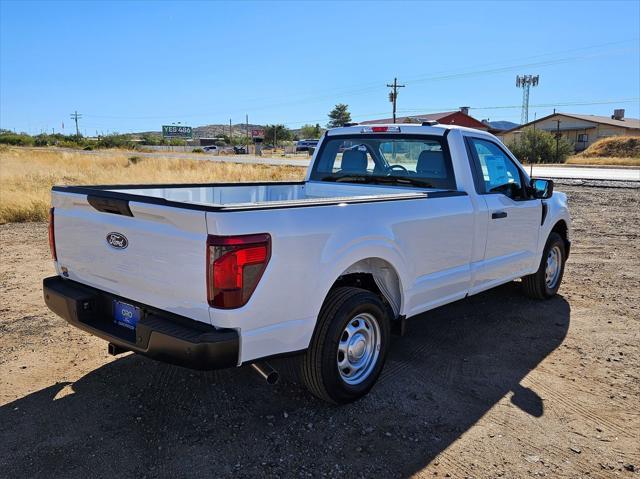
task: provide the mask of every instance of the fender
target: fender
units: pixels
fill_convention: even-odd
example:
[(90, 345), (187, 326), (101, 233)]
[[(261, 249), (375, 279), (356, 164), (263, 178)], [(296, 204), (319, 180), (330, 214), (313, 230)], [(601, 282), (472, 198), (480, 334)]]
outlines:
[[(400, 303), (399, 314), (404, 314), (406, 286), (411, 284), (408, 263), (403, 253), (398, 247), (396, 242), (386, 236), (370, 237), (361, 241), (355, 241), (338, 249), (332, 247), (333, 241), (328, 242), (322, 257), (323, 269), (324, 273), (320, 282), (322, 286), (320, 298), (314, 309), (318, 314), (327, 294), (337, 279), (354, 264), (367, 259), (380, 259), (389, 264), (395, 271), (400, 283)], [(326, 253), (334, 252), (330, 255)]]
[(567, 238), (570, 239), (571, 235), (571, 218), (569, 212), (566, 194), (561, 192), (554, 192), (551, 198), (543, 201), (547, 208), (547, 213), (541, 226), (539, 232), (537, 255), (538, 260), (536, 265), (539, 265), (547, 239), (555, 225), (560, 221), (564, 221), (567, 226)]

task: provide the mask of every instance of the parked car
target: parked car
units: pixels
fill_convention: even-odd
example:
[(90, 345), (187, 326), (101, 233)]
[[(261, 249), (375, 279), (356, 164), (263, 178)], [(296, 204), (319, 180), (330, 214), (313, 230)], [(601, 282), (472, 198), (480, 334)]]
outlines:
[(319, 140), (310, 139), (307, 139), (303, 140), (299, 140), (296, 144), (296, 152), (301, 152), (308, 151), (316, 147), (319, 141)]
[(214, 145), (208, 145), (210, 146), (206, 146), (202, 147), (203, 151), (206, 152), (217, 152), (221, 151), (221, 147)]
[(327, 401), (347, 404), (371, 390), (388, 356), (391, 332), (402, 333), (405, 319), (521, 277), (525, 294), (538, 299), (553, 298), (560, 286), (570, 249), (570, 220), (565, 193), (554, 192), (551, 180), (530, 179), (523, 167), (497, 138), (486, 132), (454, 126), (378, 125), (372, 127), (352, 126), (329, 130), (320, 142), (304, 181), (189, 185), (53, 186), (49, 233), (50, 244), (57, 274), (44, 280), (44, 299), (50, 309), (73, 325), (108, 341), (111, 354), (132, 351), (155, 359), (198, 369), (224, 368), (250, 364), (270, 381), (278, 376), (265, 360), (275, 356), (293, 356), (300, 364), (302, 380), (313, 394)]
[(246, 146), (240, 145), (238, 145), (233, 147), (233, 150), (235, 154), (247, 154), (247, 150)]

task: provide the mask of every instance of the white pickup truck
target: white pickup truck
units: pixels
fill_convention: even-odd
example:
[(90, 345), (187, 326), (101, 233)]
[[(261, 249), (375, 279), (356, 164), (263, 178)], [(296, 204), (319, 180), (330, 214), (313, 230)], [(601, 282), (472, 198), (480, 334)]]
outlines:
[(318, 397), (336, 403), (350, 402), (368, 393), (382, 370), (392, 332), (403, 331), (404, 319), (521, 277), (524, 293), (541, 300), (557, 294), (570, 248), (570, 221), (565, 194), (554, 192), (552, 181), (529, 178), (526, 171), (500, 141), (484, 131), (426, 123), (419, 125), (351, 125), (327, 131), (319, 143), (304, 182), (270, 183), (78, 186), (53, 187), (49, 240), (58, 275), (44, 280), (44, 298), (49, 308), (71, 324), (108, 341), (111, 354), (129, 351), (192, 368), (209, 369), (251, 364), (270, 380), (277, 375), (264, 360), (277, 356), (298, 356), (303, 383)]

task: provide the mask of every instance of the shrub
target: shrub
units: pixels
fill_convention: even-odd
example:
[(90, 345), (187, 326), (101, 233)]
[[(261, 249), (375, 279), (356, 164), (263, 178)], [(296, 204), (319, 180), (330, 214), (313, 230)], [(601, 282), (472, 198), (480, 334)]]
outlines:
[(201, 148), (194, 148), (192, 151), (192, 153), (204, 153), (204, 150)]
[(4, 130), (0, 136), (0, 144), (6, 144), (16, 146), (30, 146), (34, 145), (34, 138), (24, 133), (19, 134), (11, 132), (4, 132)]
[(34, 141), (34, 145), (40, 147), (45, 147), (50, 145), (50, 143), (48, 135), (41, 134), (33, 138)]
[(78, 148), (78, 142), (72, 140), (64, 139), (66, 140), (62, 140), (55, 143), (55, 146), (57, 146), (65, 148)]
[(132, 148), (134, 145), (129, 136), (125, 135), (114, 134), (112, 135), (104, 136), (99, 138), (99, 140), (94, 144), (98, 148)]
[(527, 128), (521, 132), (515, 140), (507, 145), (511, 152), (523, 163), (564, 163), (569, 155), (573, 154), (574, 148), (572, 144), (565, 138), (561, 136), (556, 145), (556, 139), (555, 135), (546, 131)]
[(149, 133), (145, 133), (141, 135), (142, 145), (148, 145), (155, 146), (162, 145), (163, 143), (163, 139), (160, 135), (156, 134)]

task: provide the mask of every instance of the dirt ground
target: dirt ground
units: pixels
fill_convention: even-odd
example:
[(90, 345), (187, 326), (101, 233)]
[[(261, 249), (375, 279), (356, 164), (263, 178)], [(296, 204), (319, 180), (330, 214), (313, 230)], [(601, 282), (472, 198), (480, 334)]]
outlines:
[(395, 338), (381, 379), (369, 396), (354, 404), (336, 408), (316, 400), (288, 376), (278, 385), (270, 387), (248, 368), (213, 372), (195, 372), (133, 355), (108, 357), (105, 342), (72, 328), (47, 310), (41, 298), (41, 278), (52, 274), (45, 224), (12, 224), (0, 226), (0, 476), (5, 477), (432, 477), (477, 478), (500, 477), (638, 477), (640, 467), (640, 190), (558, 186), (569, 193), (574, 220), (573, 247), (560, 296), (542, 303), (524, 298), (517, 282), (411, 319), (406, 337)]

